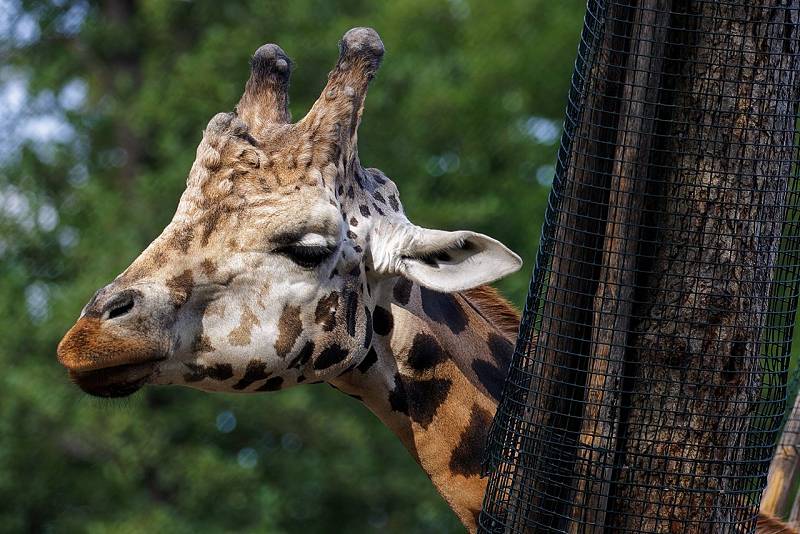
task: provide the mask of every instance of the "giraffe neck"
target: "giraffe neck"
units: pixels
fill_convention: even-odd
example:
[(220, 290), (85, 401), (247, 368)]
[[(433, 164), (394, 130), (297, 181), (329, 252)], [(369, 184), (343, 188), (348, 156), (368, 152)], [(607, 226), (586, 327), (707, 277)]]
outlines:
[(473, 531), (487, 481), (480, 476), (482, 455), (488, 430), (495, 412), (513, 347), (512, 332), (518, 319), (513, 308), (489, 288), (454, 294), (436, 293), (399, 278), (384, 283), (376, 289), (377, 305), (373, 315), (374, 338), (372, 349), (359, 366), (332, 382), (335, 387), (360, 398), (401, 440), (463, 523)]

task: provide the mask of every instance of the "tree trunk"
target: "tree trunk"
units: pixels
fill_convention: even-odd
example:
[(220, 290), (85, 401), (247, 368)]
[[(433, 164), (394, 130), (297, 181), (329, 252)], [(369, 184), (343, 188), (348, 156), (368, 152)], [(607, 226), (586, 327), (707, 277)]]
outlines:
[[(762, 496), (761, 511), (779, 517), (785, 517), (789, 511), (794, 509), (790, 500), (800, 469), (800, 416), (800, 395), (796, 395), (794, 406), (786, 423), (770, 466), (767, 485)], [(789, 518), (794, 522), (796, 518)]]
[(612, 168), (599, 281), (594, 297), (591, 348), (585, 383), (585, 406), (582, 416), (575, 470), (577, 483), (572, 514), (571, 533), (603, 533), (606, 509), (612, 480), (612, 470), (618, 430), (619, 395), (624, 366), (624, 359), (635, 285), (637, 245), (645, 196), (651, 140), (659, 92), (664, 43), (666, 35), (670, 0), (642, 0), (634, 15), (621, 107), (617, 124), (617, 136)]
[(589, 4), (550, 207), (515, 358), (489, 446), (503, 445), (502, 456), (488, 484), (485, 531), (632, 532), (718, 532), (740, 528), (755, 517), (754, 488), (765, 447), (744, 440), (769, 433), (763, 427), (751, 428), (763, 399), (760, 360), (764, 341), (774, 350), (778, 342), (762, 339), (785, 210), (786, 192), (793, 169), (798, 60), (798, 0), (761, 0), (760, 7), (747, 0), (621, 0)]
[(648, 304), (641, 312), (634, 340), (636, 367), (625, 420), (626, 431), (611, 525), (619, 530), (647, 532), (714, 532), (754, 515), (745, 498), (745, 439), (752, 423), (749, 415), (759, 397), (761, 335), (784, 214), (783, 209), (793, 153), (793, 137), (797, 96), (797, 0), (764, 2), (772, 7), (754, 6), (747, 0), (722, 3), (702, 3), (697, 17), (689, 16), (699, 26), (689, 34), (696, 40), (677, 82), (667, 162), (664, 168), (665, 193), (652, 207), (660, 212), (658, 250), (648, 285)]

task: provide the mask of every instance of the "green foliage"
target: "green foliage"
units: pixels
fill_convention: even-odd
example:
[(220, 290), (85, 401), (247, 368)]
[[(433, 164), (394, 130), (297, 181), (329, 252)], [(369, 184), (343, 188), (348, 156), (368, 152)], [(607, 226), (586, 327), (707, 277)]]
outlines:
[[(23, 84), (28, 101), (14, 114), (0, 112), (0, 201), (0, 413), (0, 531), (106, 532), (458, 532), (457, 521), (397, 439), (358, 403), (324, 386), (306, 386), (275, 394), (252, 396), (214, 395), (181, 388), (148, 388), (125, 402), (102, 402), (87, 398), (71, 384), (55, 359), (55, 346), (93, 292), (125, 268), (171, 218), (205, 123), (217, 112), (233, 109), (248, 76), (248, 56), (263, 42), (278, 42), (297, 63), (291, 92), (293, 116), (301, 117), (318, 95), (337, 56), (336, 42), (350, 26), (369, 25), (379, 30), (388, 52), (371, 90), (359, 138), (363, 164), (379, 167), (397, 182), (410, 219), (427, 227), (478, 230), (502, 240), (526, 259), (522, 272), (498, 284), (515, 302), (522, 304), (535, 255), (547, 192), (583, 10), (581, 2), (464, 0), (383, 2), (314, 0), (233, 2), (156, 0), (91, 2), (0, 0), (0, 12), (8, 13), (5, 28), (0, 14), (0, 88)], [(68, 134), (38, 140), (24, 128), (42, 117), (56, 117)]]

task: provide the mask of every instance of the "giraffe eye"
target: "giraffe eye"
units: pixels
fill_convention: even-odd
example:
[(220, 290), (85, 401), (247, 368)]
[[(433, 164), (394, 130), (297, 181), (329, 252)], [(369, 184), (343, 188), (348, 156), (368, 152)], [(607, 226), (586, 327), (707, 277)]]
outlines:
[(304, 268), (314, 268), (321, 264), (333, 254), (334, 250), (327, 246), (294, 244), (282, 246), (275, 251), (284, 255), (298, 265)]

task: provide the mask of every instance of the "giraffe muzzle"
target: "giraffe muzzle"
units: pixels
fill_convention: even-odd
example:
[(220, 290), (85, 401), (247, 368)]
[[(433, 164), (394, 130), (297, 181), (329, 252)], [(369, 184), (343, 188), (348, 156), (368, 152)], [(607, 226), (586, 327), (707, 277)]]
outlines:
[(57, 349), (57, 359), (68, 371), (71, 380), (87, 393), (102, 397), (117, 397), (130, 395), (144, 385), (156, 370), (158, 362), (166, 359), (169, 345), (167, 331), (152, 317), (158, 314), (144, 306), (144, 292), (134, 289), (116, 291), (110, 285), (99, 291), (87, 305), (83, 314), (60, 342)]
[(126, 335), (115, 328), (104, 328), (104, 324), (97, 318), (82, 317), (65, 336), (59, 344), (57, 352), (59, 362), (67, 369), (71, 380), (83, 390), (91, 395), (103, 397), (118, 397), (130, 395), (144, 385), (156, 369), (157, 363), (165, 358), (165, 353), (161, 348), (159, 343), (148, 339), (144, 336)]

